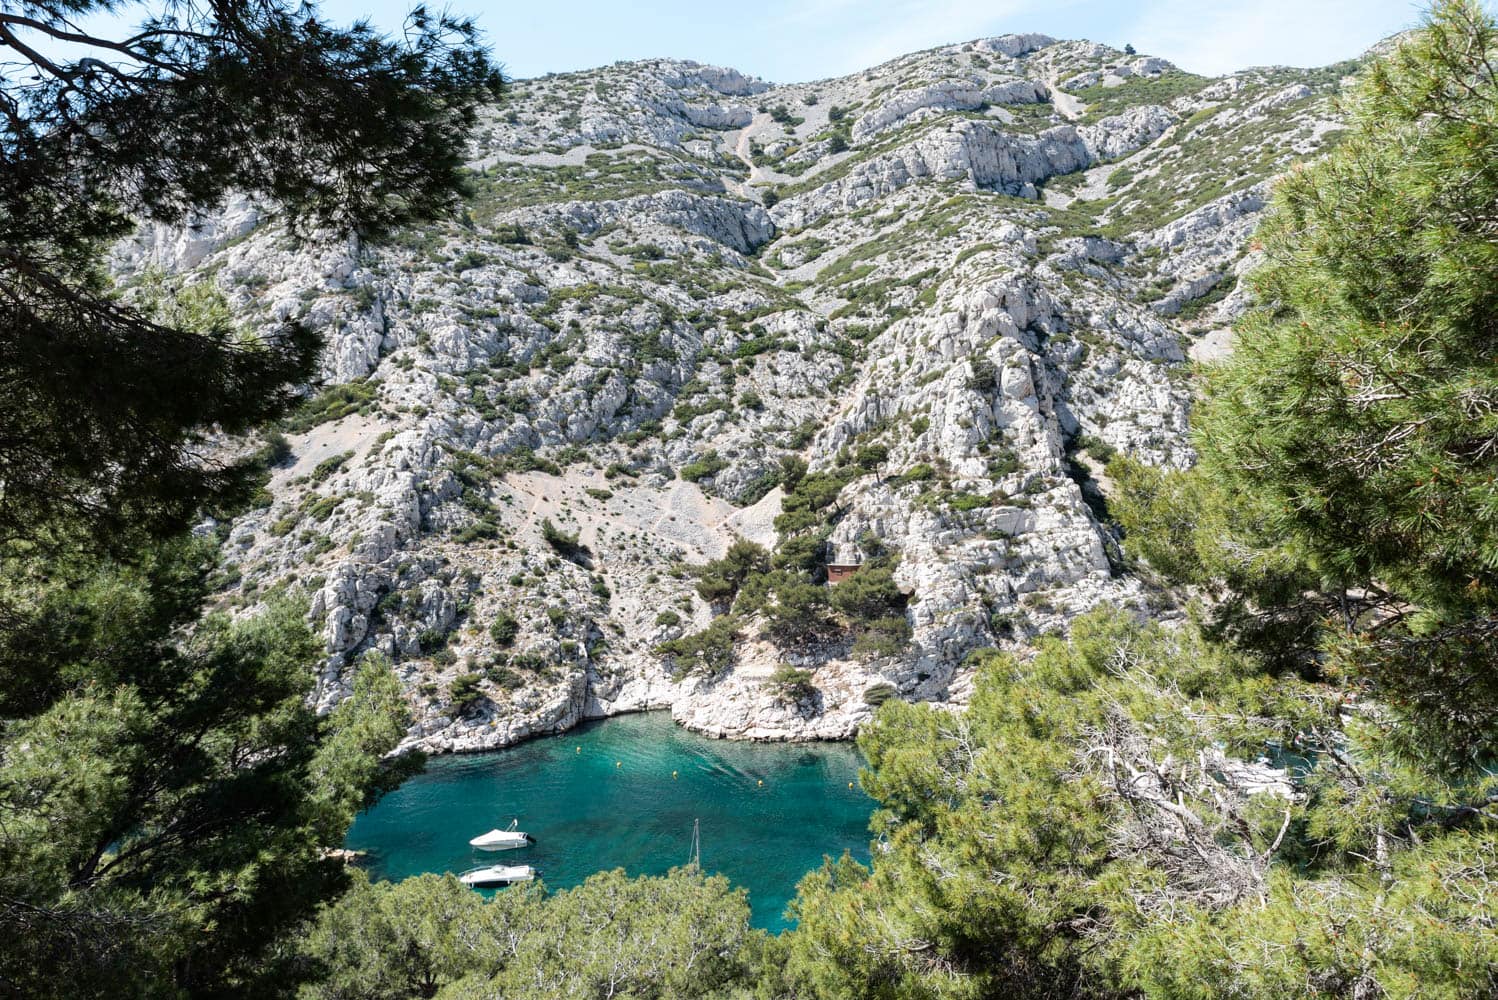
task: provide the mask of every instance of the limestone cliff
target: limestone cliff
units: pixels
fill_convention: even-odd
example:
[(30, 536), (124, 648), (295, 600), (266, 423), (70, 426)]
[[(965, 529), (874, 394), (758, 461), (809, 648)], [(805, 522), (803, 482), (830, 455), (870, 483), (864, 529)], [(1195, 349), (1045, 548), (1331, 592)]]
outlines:
[[(375, 246), (291, 240), (265, 207), (239, 202), (190, 230), (146, 230), (115, 253), (125, 283), (154, 267), (213, 283), (262, 331), (295, 318), (325, 333), (324, 381), (286, 430), (293, 454), (270, 480), (271, 502), (228, 525), (226, 604), (248, 607), (281, 590), (303, 591), (328, 649), (317, 696), (327, 706), (343, 695), (352, 661), (382, 651), (405, 683), (419, 720), (411, 739), (438, 750), (502, 745), (594, 715), (668, 704), (683, 723), (713, 734), (759, 738), (848, 737), (883, 696), (959, 702), (967, 692), (963, 658), (975, 646), (1024, 644), (1101, 601), (1146, 608), (1149, 595), (1119, 567), (1098, 476), (1111, 449), (1167, 464), (1186, 464), (1187, 354), (1221, 348), (1226, 326), (1245, 303), (1235, 281), (1251, 261), (1249, 237), (1273, 176), (1337, 137), (1331, 99), (1354, 65), (1311, 71), (1266, 68), (1210, 80), (1099, 45), (1026, 34), (918, 52), (845, 78), (782, 86), (692, 62), (652, 61), (523, 81), (486, 118), (473, 147), (474, 191), (462, 218)], [(846, 641), (780, 646), (750, 626), (726, 671), (674, 678), (655, 647), (711, 622), (716, 610), (695, 594), (690, 567), (720, 555), (735, 536), (775, 546), (782, 455), (825, 471), (878, 444), (880, 461), (852, 476), (830, 508), (827, 553), (896, 552), (911, 638), (901, 653), (857, 656)], [(812, 670), (811, 686), (790, 696), (765, 680), (782, 663)], [(457, 712), (449, 686), (461, 674), (478, 674), (478, 696)], [(541, 537), (546, 520), (588, 551), (571, 559)]]

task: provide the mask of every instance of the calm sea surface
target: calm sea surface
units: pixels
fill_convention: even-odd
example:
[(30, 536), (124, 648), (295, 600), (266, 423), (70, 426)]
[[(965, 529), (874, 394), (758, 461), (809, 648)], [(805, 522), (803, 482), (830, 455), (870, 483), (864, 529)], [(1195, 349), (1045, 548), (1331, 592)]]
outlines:
[[(869, 844), (867, 825), (873, 804), (856, 783), (862, 760), (850, 744), (756, 744), (705, 739), (675, 726), (665, 711), (610, 719), (494, 753), (434, 758), (426, 770), (355, 821), (346, 846), (367, 852), (372, 876), (395, 879), (426, 872), (459, 871), (484, 863), (532, 864), (551, 889), (572, 887), (596, 871), (622, 867), (632, 874), (659, 874), (688, 861), (693, 821), (700, 820), (702, 868), (749, 890), (753, 924), (774, 931), (787, 926), (782, 913), (799, 879), (827, 856), (849, 852), (867, 864)], [(473, 851), (467, 840), (494, 827), (506, 828), (513, 817), (538, 841), (529, 848), (491, 853)]]

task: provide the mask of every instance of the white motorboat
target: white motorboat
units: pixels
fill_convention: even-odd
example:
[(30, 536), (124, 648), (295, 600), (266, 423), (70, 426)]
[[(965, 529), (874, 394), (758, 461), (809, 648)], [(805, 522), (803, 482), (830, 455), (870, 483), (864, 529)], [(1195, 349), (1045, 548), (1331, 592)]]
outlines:
[(518, 820), (514, 820), (508, 829), (503, 830), (495, 829), (471, 839), (469, 843), (474, 848), (481, 851), (499, 851), (524, 847), (535, 842), (535, 839), (528, 834), (517, 829)]
[(463, 884), (472, 887), (481, 887), (504, 886), (533, 880), (536, 876), (536, 870), (530, 865), (505, 866), (501, 865), (477, 867), (461, 873), (458, 877)]

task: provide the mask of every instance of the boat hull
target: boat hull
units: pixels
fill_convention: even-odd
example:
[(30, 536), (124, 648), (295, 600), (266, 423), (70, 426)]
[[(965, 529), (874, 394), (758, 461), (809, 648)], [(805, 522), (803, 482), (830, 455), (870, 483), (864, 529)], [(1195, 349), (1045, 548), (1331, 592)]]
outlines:
[(471, 847), (477, 850), (489, 852), (511, 850), (525, 847), (534, 843), (535, 839), (526, 833), (513, 830), (500, 830), (496, 829), (474, 838), (469, 841)]
[(458, 875), (460, 881), (465, 885), (476, 888), (485, 887), (497, 887), (532, 881), (536, 876), (535, 870), (529, 866), (495, 866), (487, 868), (475, 869)]

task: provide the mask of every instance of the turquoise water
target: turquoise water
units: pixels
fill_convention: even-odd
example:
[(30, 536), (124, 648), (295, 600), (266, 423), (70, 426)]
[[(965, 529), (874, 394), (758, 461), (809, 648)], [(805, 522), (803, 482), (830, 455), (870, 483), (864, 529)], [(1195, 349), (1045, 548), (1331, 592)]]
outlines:
[[(596, 871), (622, 867), (632, 874), (659, 874), (688, 861), (694, 819), (701, 821), (701, 866), (749, 890), (753, 924), (776, 932), (786, 926), (783, 911), (802, 875), (845, 850), (868, 861), (870, 800), (856, 784), (861, 760), (853, 746), (842, 744), (756, 744), (705, 739), (679, 728), (664, 711), (611, 719), (493, 753), (434, 758), (425, 773), (413, 779), (355, 820), (346, 846), (366, 852), (373, 877), (397, 879), (424, 872), (459, 871), (485, 863), (532, 864), (551, 889), (574, 886)], [(513, 817), (538, 840), (531, 848), (491, 853), (473, 851), (467, 840), (494, 827), (507, 827)]]

